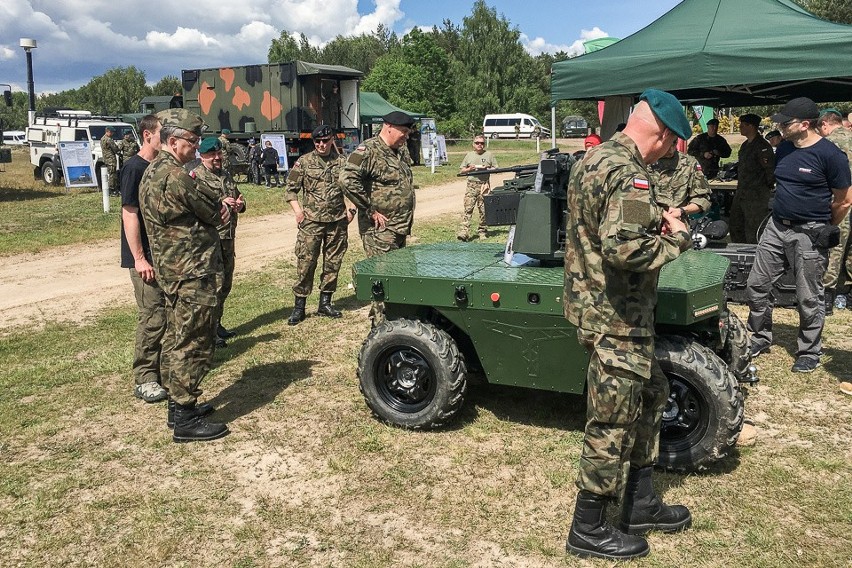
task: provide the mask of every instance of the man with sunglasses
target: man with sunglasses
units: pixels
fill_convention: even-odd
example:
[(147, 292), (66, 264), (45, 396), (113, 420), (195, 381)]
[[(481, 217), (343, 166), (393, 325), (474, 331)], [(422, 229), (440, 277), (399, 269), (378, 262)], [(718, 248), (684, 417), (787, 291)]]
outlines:
[(776, 189), (771, 218), (761, 236), (747, 284), (747, 294), (749, 309), (748, 328), (752, 333), (752, 355), (756, 356), (769, 350), (773, 340), (772, 325), (772, 290), (777, 280), (792, 266), (796, 279), (797, 306), (799, 315), (797, 357), (791, 371), (805, 373), (814, 371), (819, 365), (822, 350), (821, 337), (825, 319), (823, 276), (826, 268), (829, 249), (839, 242), (839, 231), (837, 227), (848, 213), (852, 202), (850, 167), (846, 154), (816, 131), (819, 110), (811, 99), (800, 97), (790, 101), (772, 118), (785, 140), (777, 149), (775, 173)]
[(320, 295), (317, 313), (326, 317), (340, 318), (342, 314), (332, 305), (332, 296), (336, 290), (339, 272), (344, 255), (348, 247), (348, 224), (352, 221), (354, 209), (347, 208), (338, 180), (345, 160), (337, 151), (331, 126), (321, 125), (311, 132), (315, 149), (299, 158), (290, 171), (287, 179), (285, 199), (292, 207), (298, 228), (295, 250), (297, 261), (297, 277), (293, 286), (294, 300), (294, 309), (288, 321), (288, 325), (295, 325), (305, 319), (306, 300), (312, 291), (315, 272), (321, 254), (323, 259), (322, 273), (319, 287)]
[(217, 227), (230, 220), (231, 210), (217, 191), (195, 181), (183, 167), (195, 158), (205, 124), (199, 116), (185, 109), (178, 108), (159, 111), (161, 151), (145, 171), (140, 184), (139, 195), (140, 205), (150, 243), (156, 277), (165, 295), (167, 325), (162, 346), (163, 386), (169, 393), (167, 427), (174, 428), (173, 442), (184, 442), (215, 440), (229, 433), (227, 425), (209, 422), (204, 418), (214, 410), (210, 404), (196, 404), (202, 392), (198, 386), (211, 367), (214, 349), (215, 325), (218, 304), (217, 293), (221, 286), (223, 275), (223, 264)]
[(490, 192), (490, 176), (486, 171), (498, 167), (496, 159), (491, 152), (485, 149), (485, 137), (480, 133), (473, 140), (473, 150), (468, 152), (465, 156), (460, 167), (460, 172), (464, 173), (476, 171), (483, 171), (479, 174), (468, 176), (464, 201), (464, 212), (457, 236), (458, 240), (465, 241), (469, 239), (470, 221), (475, 207), (479, 213), (478, 235), (480, 239), (487, 238), (487, 227), (485, 223), (485, 215), (484, 196)]

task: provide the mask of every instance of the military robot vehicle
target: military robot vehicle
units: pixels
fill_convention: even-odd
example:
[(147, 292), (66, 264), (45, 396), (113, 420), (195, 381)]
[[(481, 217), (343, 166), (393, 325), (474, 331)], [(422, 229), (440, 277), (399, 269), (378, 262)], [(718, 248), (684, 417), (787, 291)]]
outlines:
[[(413, 429), (437, 428), (451, 422), (464, 404), (469, 372), (483, 377), (487, 383), (578, 394), (584, 393), (589, 354), (577, 341), (576, 328), (563, 317), (563, 269), (568, 175), (575, 160), (570, 155), (551, 151), (544, 154), (538, 166), (515, 170), (517, 175), (486, 197), (486, 222), (490, 225), (511, 225), (508, 243), (458, 242), (412, 246), (357, 262), (352, 271), (358, 300), (384, 302), (386, 320), (373, 327), (360, 349), (357, 372), (364, 400), (377, 417), (393, 425)], [(713, 252), (691, 249), (660, 270), (656, 316), (656, 356), (670, 383), (670, 395), (662, 421), (659, 466), (676, 471), (701, 471), (725, 457), (734, 446), (743, 423), (743, 395), (738, 381), (753, 382), (755, 369), (750, 360), (749, 340), (743, 322), (727, 309), (723, 286), (729, 260)]]

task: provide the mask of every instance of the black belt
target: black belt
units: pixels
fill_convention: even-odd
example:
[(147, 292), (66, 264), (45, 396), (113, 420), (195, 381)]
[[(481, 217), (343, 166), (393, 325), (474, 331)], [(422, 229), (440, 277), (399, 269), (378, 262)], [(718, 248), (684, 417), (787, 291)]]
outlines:
[(773, 216), (773, 220), (777, 223), (782, 225), (786, 227), (793, 228), (801, 227), (806, 225), (810, 225), (821, 226), (827, 224), (827, 222), (819, 221), (804, 221), (784, 219)]

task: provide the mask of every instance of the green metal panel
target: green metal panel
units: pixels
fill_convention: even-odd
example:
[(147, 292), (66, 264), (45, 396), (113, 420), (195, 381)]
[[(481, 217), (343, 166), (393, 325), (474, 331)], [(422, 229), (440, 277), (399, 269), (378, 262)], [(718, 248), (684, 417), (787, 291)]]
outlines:
[(724, 278), (730, 262), (727, 258), (709, 251), (687, 251), (679, 256), (676, 260), (664, 266), (659, 275), (656, 320), (657, 325), (691, 325), (699, 321), (719, 316), (724, 296)]

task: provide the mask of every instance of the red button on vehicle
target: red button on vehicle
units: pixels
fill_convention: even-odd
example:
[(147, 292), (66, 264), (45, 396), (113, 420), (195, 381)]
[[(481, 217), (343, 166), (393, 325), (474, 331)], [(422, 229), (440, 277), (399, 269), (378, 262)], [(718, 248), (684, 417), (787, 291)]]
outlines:
[(494, 302), (498, 302), (500, 299), (500, 294), (497, 292), (493, 292), (490, 297), (493, 303)]

